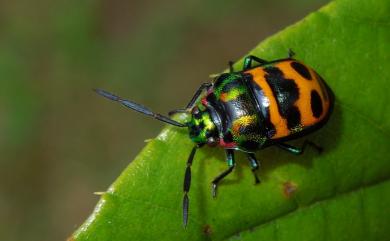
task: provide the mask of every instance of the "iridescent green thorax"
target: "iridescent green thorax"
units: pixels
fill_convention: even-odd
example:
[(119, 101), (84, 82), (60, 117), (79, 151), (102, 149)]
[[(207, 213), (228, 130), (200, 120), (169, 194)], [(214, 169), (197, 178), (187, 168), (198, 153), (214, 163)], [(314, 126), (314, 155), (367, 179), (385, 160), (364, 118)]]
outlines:
[(245, 89), (241, 87), (236, 88), (232, 89), (226, 90), (226, 87), (243, 77), (239, 74), (231, 73), (226, 73), (224, 74), (223, 74), (217, 78), (214, 93), (217, 99), (221, 97), (225, 99), (226, 99), (226, 101), (234, 99), (245, 91)]
[(202, 106), (199, 105), (199, 107), (197, 106), (192, 110), (192, 114), (191, 119), (188, 123), (189, 133), (191, 140), (195, 142), (195, 143), (204, 144), (208, 143), (209, 144), (215, 142), (218, 136), (217, 130), (215, 125), (212, 120), (210, 115), (206, 108), (198, 108)]
[(254, 93), (250, 86), (250, 77), (242, 73), (225, 73), (216, 78), (214, 85), (213, 94), (215, 98), (210, 104), (213, 110), (217, 110), (221, 125), (219, 128), (220, 132), (220, 138), (219, 145), (225, 148), (247, 151), (252, 151), (262, 146), (267, 139), (265, 133), (265, 129), (263, 123), (264, 119), (260, 114), (257, 108), (257, 103), (254, 97)]

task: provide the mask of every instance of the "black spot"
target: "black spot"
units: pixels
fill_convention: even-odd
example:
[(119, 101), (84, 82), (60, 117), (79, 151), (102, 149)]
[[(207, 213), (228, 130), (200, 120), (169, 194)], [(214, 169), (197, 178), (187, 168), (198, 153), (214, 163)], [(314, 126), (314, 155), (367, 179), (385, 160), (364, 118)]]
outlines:
[(271, 89), (275, 97), (277, 102), (280, 115), (286, 119), (288, 128), (292, 129), (300, 125), (300, 118), (301, 118), (299, 110), (294, 104), (299, 98), (299, 90), (296, 84), (293, 80), (284, 78), (283, 74), (281, 70), (275, 67), (268, 67), (264, 69), (266, 73), (265, 78)]
[(311, 80), (312, 78), (308, 69), (306, 66), (298, 62), (291, 62), (291, 67), (303, 77), (308, 80)]
[(321, 88), (322, 94), (323, 92), (324, 100), (327, 101), (328, 101), (329, 98), (328, 93), (328, 88), (326, 86), (324, 79), (317, 73), (315, 73), (317, 78), (318, 83), (319, 82)]
[(232, 132), (227, 132), (226, 134), (225, 132), (223, 139), (225, 143), (229, 143), (233, 142), (233, 137), (231, 133)]
[(313, 90), (311, 92), (311, 106), (312, 112), (314, 117), (319, 118), (321, 115), (323, 111), (321, 98), (320, 97), (317, 91)]

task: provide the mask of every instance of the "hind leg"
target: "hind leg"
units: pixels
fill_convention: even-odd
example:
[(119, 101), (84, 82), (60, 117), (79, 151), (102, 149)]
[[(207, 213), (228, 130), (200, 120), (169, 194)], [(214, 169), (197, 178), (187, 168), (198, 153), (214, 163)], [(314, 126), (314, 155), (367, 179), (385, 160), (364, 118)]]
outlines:
[(216, 177), (212, 182), (212, 195), (214, 199), (216, 197), (217, 189), (219, 182), (229, 174), (232, 172), (235, 166), (234, 151), (235, 150), (227, 149), (226, 150), (226, 160), (229, 168)]

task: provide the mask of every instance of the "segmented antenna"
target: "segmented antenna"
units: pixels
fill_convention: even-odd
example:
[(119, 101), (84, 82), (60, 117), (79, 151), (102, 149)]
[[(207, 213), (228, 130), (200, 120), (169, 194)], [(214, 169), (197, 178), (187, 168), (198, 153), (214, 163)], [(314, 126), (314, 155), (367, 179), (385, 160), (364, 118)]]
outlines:
[(106, 98), (120, 103), (126, 107), (141, 113), (152, 117), (158, 120), (169, 124), (172, 125), (180, 127), (186, 127), (186, 125), (173, 120), (167, 117), (157, 113), (152, 112), (151, 110), (144, 106), (136, 103), (129, 100), (124, 99), (120, 97), (110, 93), (104, 90), (98, 89), (94, 89), (95, 92), (102, 96)]
[(183, 200), (183, 225), (185, 229), (188, 223), (189, 201), (188, 195), (187, 195), (190, 189), (191, 181), (191, 167), (193, 159), (197, 149), (198, 149), (198, 145), (194, 146), (187, 161), (187, 166), (185, 172), (184, 182), (183, 189), (184, 193)]

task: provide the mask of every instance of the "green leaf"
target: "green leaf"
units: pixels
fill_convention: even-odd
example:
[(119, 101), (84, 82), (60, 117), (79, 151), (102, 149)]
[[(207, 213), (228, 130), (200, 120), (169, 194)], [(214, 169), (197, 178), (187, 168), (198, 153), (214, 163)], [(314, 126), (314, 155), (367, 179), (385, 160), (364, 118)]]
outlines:
[[(324, 147), (325, 151), (320, 155), (308, 148), (304, 155), (297, 157), (272, 147), (261, 151), (257, 155), (262, 164), (260, 174), (263, 183), (253, 186), (254, 179), (243, 154), (237, 156), (239, 164), (236, 170), (221, 183), (217, 199), (211, 199), (210, 182), (217, 174), (226, 169), (223, 150), (215, 148), (203, 148), (196, 155), (193, 166), (193, 180), (190, 194), (190, 216), (188, 229), (183, 229), (181, 216), (182, 186), (186, 160), (193, 145), (187, 136), (186, 130), (167, 126), (158, 137), (149, 143), (102, 197), (93, 213), (71, 238), (79, 241), (92, 240), (290, 240), (384, 240), (389, 238), (390, 212), (390, 165), (388, 151), (390, 147), (390, 100), (386, 83), (390, 78), (390, 2), (386, 0), (341, 0), (333, 2), (294, 25), (262, 42), (250, 53), (268, 60), (285, 57), (289, 47), (297, 53), (296, 57), (316, 69), (332, 88), (336, 96), (335, 111), (326, 127), (307, 137)], [(237, 69), (242, 66), (241, 62), (234, 65)], [(298, 145), (303, 141), (298, 140), (291, 143)]]

